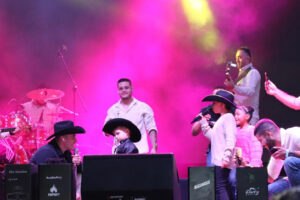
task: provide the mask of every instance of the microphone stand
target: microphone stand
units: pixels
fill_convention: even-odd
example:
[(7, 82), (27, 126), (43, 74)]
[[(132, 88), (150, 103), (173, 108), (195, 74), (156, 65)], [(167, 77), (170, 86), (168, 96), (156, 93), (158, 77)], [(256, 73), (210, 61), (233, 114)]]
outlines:
[(75, 125), (76, 113), (76, 93), (78, 94), (80, 101), (85, 111), (87, 111), (85, 104), (79, 91), (78, 90), (78, 86), (75, 81), (66, 62), (63, 55), (63, 48), (65, 47), (63, 47), (58, 50), (58, 55), (61, 59), (65, 68), (70, 79), (72, 83), (73, 87), (73, 111), (74, 123)]

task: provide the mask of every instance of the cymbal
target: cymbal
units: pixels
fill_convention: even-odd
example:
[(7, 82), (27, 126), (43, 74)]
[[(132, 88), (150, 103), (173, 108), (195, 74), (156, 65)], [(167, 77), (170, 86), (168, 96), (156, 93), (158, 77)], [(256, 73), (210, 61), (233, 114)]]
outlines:
[(61, 98), (64, 96), (64, 92), (60, 90), (50, 89), (49, 89), (43, 88), (45, 89), (41, 89), (33, 90), (27, 93), (26, 96), (31, 99), (38, 100), (53, 100)]

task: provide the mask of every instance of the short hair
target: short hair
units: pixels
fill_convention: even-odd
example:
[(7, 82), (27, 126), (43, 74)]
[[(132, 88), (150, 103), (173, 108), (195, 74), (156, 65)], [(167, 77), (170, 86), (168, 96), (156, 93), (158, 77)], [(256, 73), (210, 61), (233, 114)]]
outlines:
[(239, 106), (236, 108), (243, 111), (247, 114), (249, 114), (250, 118), (248, 119), (248, 123), (252, 118), (254, 110), (253, 107), (249, 106)]
[(251, 55), (251, 51), (248, 47), (244, 46), (242, 46), (237, 49), (243, 51), (251, 58), (252, 56)]
[(131, 80), (127, 78), (122, 78), (118, 80), (117, 85), (119, 85), (119, 83), (124, 82), (129, 82), (130, 85), (132, 85)]
[(259, 120), (255, 126), (254, 133), (255, 136), (258, 135), (262, 136), (266, 136), (266, 132), (269, 132), (274, 133), (279, 130), (279, 127), (270, 119), (263, 119)]

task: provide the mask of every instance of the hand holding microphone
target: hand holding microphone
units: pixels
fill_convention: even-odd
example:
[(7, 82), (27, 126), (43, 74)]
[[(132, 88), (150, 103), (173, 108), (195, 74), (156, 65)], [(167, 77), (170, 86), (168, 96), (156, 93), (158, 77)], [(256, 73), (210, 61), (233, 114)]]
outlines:
[(81, 158), (79, 154), (79, 150), (77, 144), (76, 147), (74, 149), (74, 155), (72, 155), (72, 163), (77, 166), (80, 165), (81, 161)]
[(204, 117), (208, 120), (209, 120), (211, 116), (209, 114), (212, 109), (212, 106), (209, 106), (207, 107), (200, 112), (191, 122), (191, 124), (196, 123), (194, 122), (198, 121), (202, 119), (202, 117)]

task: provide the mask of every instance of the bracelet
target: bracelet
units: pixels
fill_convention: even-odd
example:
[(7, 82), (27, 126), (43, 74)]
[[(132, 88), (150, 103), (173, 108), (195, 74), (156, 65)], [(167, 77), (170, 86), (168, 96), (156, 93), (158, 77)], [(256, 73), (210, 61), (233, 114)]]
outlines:
[(295, 153), (293, 152), (289, 152), (289, 156), (288, 154), (289, 158), (291, 156), (296, 157)]
[(285, 157), (286, 159), (289, 155), (289, 150), (287, 149), (286, 152)]

